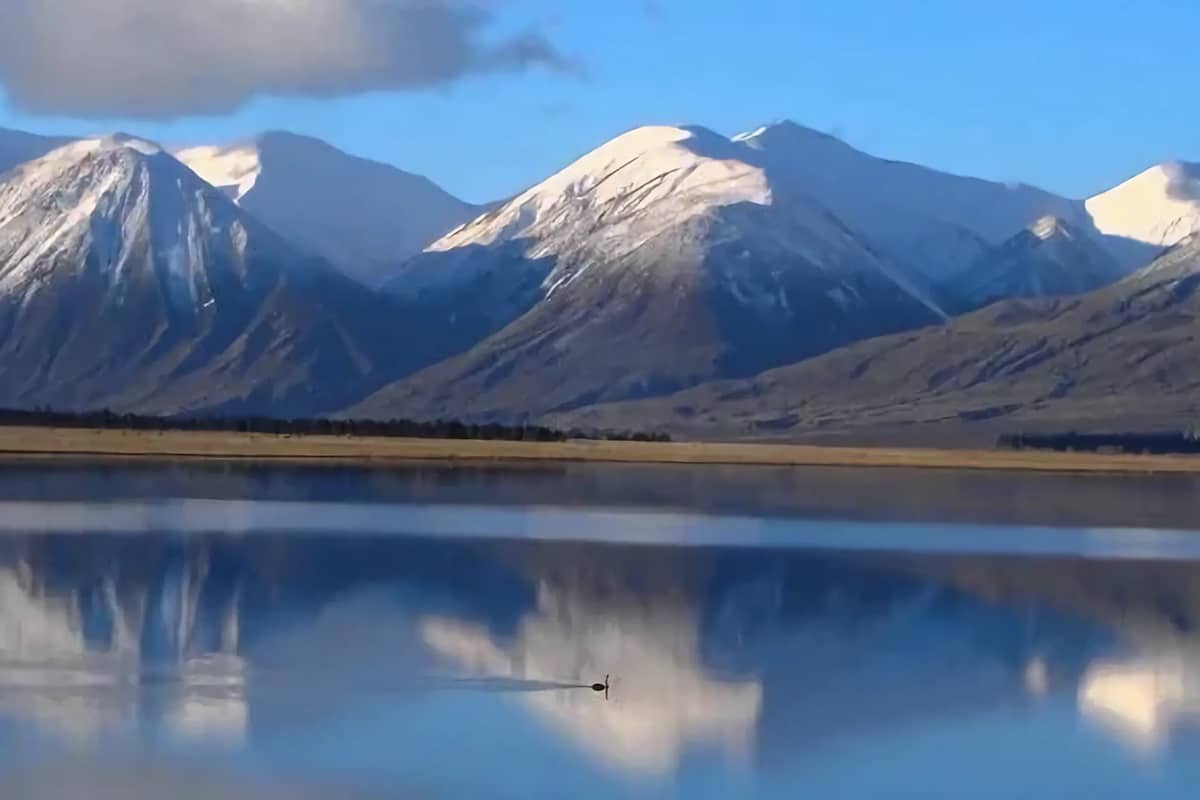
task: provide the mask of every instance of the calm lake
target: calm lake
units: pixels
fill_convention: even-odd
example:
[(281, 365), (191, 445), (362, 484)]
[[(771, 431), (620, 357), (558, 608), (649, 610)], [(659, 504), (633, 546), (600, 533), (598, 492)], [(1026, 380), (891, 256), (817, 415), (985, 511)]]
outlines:
[(576, 465), (513, 469), (295, 470), (221, 467), (59, 468), (0, 466), (0, 797), (42, 800), (447, 798), (1192, 798), (1200, 778), (1200, 532), (1200, 482), (1190, 477), (1083, 477), (894, 471)]

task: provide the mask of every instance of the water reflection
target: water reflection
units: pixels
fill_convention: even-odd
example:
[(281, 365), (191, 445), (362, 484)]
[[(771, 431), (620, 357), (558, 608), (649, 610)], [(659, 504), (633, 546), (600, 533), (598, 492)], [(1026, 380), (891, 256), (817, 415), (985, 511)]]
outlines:
[(1149, 652), (1126, 660), (1100, 660), (1090, 666), (1079, 687), (1079, 703), (1081, 711), (1094, 721), (1106, 727), (1137, 751), (1150, 752), (1163, 748), (1177, 729), (1194, 726), (1200, 721), (1200, 649), (1193, 641), (1183, 650), (1171, 648)]
[(372, 503), (537, 506), (552, 498), (556, 506), (620, 508), (895, 522), (902, 521), (1115, 527), (1191, 528), (1200, 513), (1200, 475), (1085, 475), (927, 469), (746, 467), (563, 463), (497, 466), (433, 464), (380, 468), (287, 468), (239, 464), (69, 465), (0, 464), (0, 501), (110, 501), (173, 498)]
[[(1004, 732), (1014, 753), (1051, 760), (1051, 784), (1064, 790), (1096, 758), (1118, 773), (1095, 798), (1153, 789), (1169, 797), (1191, 779), (1187, 731), (1200, 716), (1200, 591), (1192, 563), (784, 550), (767, 548), (614, 546), (593, 543), (278, 535), (60, 534), (0, 538), (0, 750), (0, 791), (30, 780), (27, 764), (65, 753), (105, 766), (121, 759), (203, 759), (254, 785), (330, 785), (328, 796), (406, 796), (413, 787), (451, 796), (477, 796), (481, 784), (513, 796), (791, 795), (823, 785), (826, 796), (856, 796), (854, 764), (890, 751), (889, 766), (921, 763), (913, 744), (943, 735), (946, 790), (970, 787), (970, 769), (956, 774), (953, 761), (972, 762)], [(1020, 774), (995, 776), (993, 788), (1021, 792)], [(609, 700), (586, 687), (610, 672), (614, 676)], [(1160, 769), (1138, 771), (1149, 753)]]
[(510, 676), (536, 680), (568, 679), (586, 681), (619, 669), (609, 702), (599, 703), (594, 696), (575, 692), (531, 696), (524, 701), (537, 716), (570, 738), (593, 758), (620, 769), (649, 774), (668, 774), (676, 770), (688, 745), (707, 745), (730, 760), (747, 760), (761, 710), (762, 686), (754, 678), (723, 680), (712, 677), (702, 661), (699, 610), (695, 598), (684, 592), (677, 574), (644, 575), (655, 594), (639, 591), (628, 577), (588, 568), (574, 572), (538, 576), (536, 605), (523, 617), (514, 635), (501, 640), (484, 626), (439, 616), (426, 617), (421, 628), (422, 639), (435, 653), (473, 674)]

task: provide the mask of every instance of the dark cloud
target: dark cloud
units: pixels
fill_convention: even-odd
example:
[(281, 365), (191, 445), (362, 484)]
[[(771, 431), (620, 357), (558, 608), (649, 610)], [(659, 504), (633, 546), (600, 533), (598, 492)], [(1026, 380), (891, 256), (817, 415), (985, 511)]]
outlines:
[(519, 70), (535, 65), (570, 72), (573, 67), (551, 43), (539, 35), (494, 36), (491, 26), (495, 4), (468, 0), (4, 0), (0, 33), (0, 81), (12, 102), (29, 111), (90, 117), (113, 116), (160, 118), (229, 112), (258, 95), (324, 97), (378, 90), (402, 90), (441, 86), (470, 75)]

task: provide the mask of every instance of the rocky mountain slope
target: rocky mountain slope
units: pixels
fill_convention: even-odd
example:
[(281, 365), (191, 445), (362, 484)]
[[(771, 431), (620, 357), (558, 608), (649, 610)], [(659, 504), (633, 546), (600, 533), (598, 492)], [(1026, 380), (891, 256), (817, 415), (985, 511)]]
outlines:
[(1194, 423), (1200, 408), (1200, 377), (1194, 367), (1200, 353), (1196, 324), (1200, 309), (1200, 237), (1191, 237), (1137, 273), (1115, 284), (1075, 298), (1006, 301), (943, 325), (865, 342), (747, 380), (712, 383), (667, 397), (636, 403), (614, 404), (551, 417), (552, 422), (565, 425), (662, 427), (705, 435), (807, 437), (820, 436), (867, 441), (894, 440), (933, 441), (943, 434), (958, 441), (990, 442), (996, 433), (1039, 429), (1179, 429)]

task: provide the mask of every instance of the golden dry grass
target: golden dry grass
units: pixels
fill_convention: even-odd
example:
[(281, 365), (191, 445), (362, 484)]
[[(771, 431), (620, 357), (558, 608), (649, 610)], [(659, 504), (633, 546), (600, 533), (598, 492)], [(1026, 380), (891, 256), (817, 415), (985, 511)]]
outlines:
[(1014, 470), (1095, 473), (1200, 473), (1200, 458), (1185, 456), (1155, 456), (1003, 451), (840, 447), (750, 443), (651, 443), (584, 441), (544, 443), (356, 437), (286, 436), (224, 432), (158, 432), (0, 427), (0, 458), (8, 460), (193, 460), (381, 465), (414, 461), (499, 462), (575, 461), (627, 463), (873, 467)]

